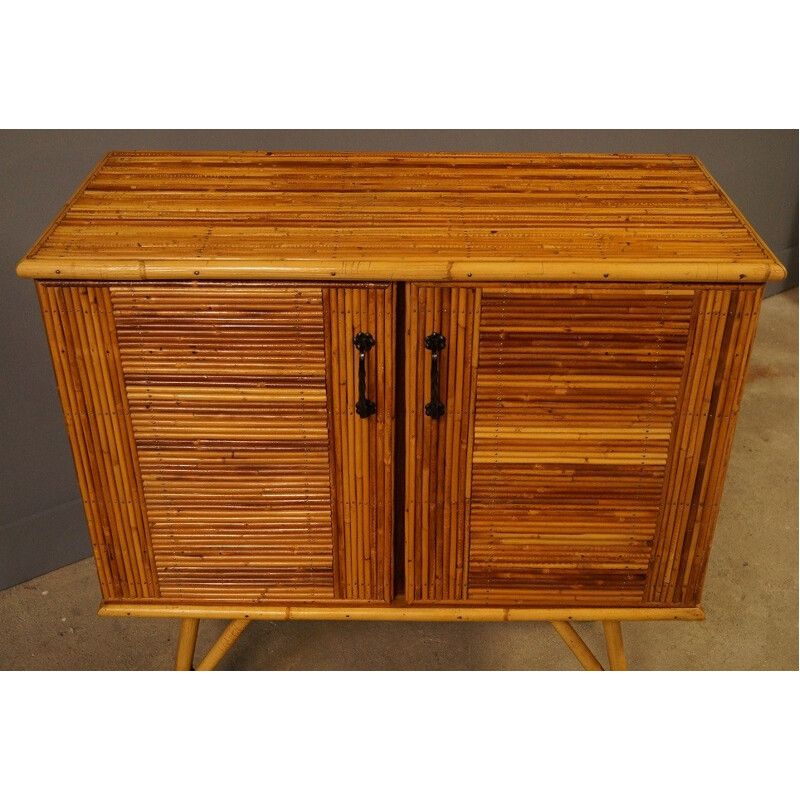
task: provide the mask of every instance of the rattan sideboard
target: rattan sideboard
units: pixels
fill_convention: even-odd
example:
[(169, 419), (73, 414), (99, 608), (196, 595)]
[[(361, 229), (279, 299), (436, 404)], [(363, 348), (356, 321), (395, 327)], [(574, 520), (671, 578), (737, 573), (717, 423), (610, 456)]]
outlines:
[(182, 619), (176, 667), (192, 669), (199, 619), (226, 618), (231, 623), (197, 669), (213, 669), (250, 620), (260, 619), (545, 620), (551, 622), (585, 668), (601, 666), (569, 623), (575, 619), (603, 621), (611, 668), (625, 668), (620, 620), (702, 619), (701, 592), (764, 284), (786, 271), (695, 157), (678, 155), (231, 153), (120, 152), (107, 155), (18, 267), (20, 276), (35, 278), (104, 598), (100, 614)]

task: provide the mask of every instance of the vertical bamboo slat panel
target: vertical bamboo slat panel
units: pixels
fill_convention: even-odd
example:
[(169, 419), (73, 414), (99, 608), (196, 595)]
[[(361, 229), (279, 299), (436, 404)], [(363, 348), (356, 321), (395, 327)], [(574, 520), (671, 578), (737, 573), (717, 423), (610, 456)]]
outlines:
[[(392, 598), (392, 578), (394, 403), (394, 286), (333, 287), (322, 290), (326, 324), (326, 346), (331, 372), (327, 384), (331, 436), (330, 451), (335, 477), (332, 486), (334, 512), (340, 523), (337, 552), (338, 597), (347, 600), (389, 602)], [(366, 356), (366, 397), (376, 403), (376, 413), (363, 419), (357, 415), (359, 351), (354, 346), (354, 336), (361, 332), (370, 333), (376, 342)]]
[(672, 450), (659, 521), (659, 536), (652, 553), (648, 582), (644, 596), (647, 601), (668, 602), (671, 594), (672, 564), (680, 561), (691, 505), (691, 497), (699, 466), (699, 451), (708, 416), (717, 362), (720, 355), (731, 292), (710, 290), (696, 293), (689, 353), (685, 366), (679, 411), (672, 434)]
[(680, 409), (673, 434), (673, 447), (659, 525), (660, 535), (652, 555), (645, 601), (662, 605), (693, 605), (699, 603), (700, 588), (710, 548), (710, 538), (718, 510), (747, 363), (754, 336), (761, 291), (760, 287), (702, 289), (697, 292), (690, 354), (687, 359)]
[[(476, 352), (476, 332), (480, 315), (481, 289), (422, 286), (411, 284), (407, 288), (406, 401), (406, 597), (409, 602), (457, 601), (466, 598), (465, 570), (470, 504), (469, 450), (473, 431), (473, 381)], [(442, 333), (447, 339), (439, 361), (440, 397), (445, 406), (445, 414), (437, 420), (427, 416), (424, 409), (431, 396), (430, 353), (425, 347), (425, 337), (434, 332)]]
[(681, 605), (695, 605), (700, 603), (703, 584), (736, 425), (747, 367), (754, 340), (763, 289), (759, 286), (740, 289), (733, 292), (728, 317), (729, 336), (717, 369), (714, 399), (709, 428), (705, 433), (701, 451), (700, 470), (704, 478), (696, 488), (692, 499), (694, 512), (689, 522), (691, 532), (690, 547), (685, 549), (675, 581), (672, 602)]
[(122, 382), (119, 352), (108, 289), (81, 285), (63, 285), (39, 282), (37, 288), (52, 354), (56, 377), (69, 435), (104, 600), (143, 600), (160, 596), (148, 522), (143, 512), (141, 480), (129, 409)]

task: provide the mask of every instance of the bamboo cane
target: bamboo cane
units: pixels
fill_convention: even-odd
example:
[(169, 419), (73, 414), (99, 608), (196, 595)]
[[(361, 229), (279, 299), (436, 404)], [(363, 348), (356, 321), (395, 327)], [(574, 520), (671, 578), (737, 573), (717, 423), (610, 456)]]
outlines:
[(586, 670), (595, 671), (602, 671), (603, 667), (569, 622), (557, 620), (551, 620), (550, 623), (576, 657), (581, 664)]
[(603, 626), (607, 650), (610, 666), (612, 670), (627, 670), (627, 662), (624, 649), (620, 622), (615, 620), (603, 620)]
[(199, 619), (195, 618), (183, 618), (181, 621), (177, 651), (175, 669), (181, 671), (187, 671), (192, 669), (197, 636), (199, 624)]
[(212, 647), (197, 667), (197, 671), (209, 671), (215, 669), (230, 648), (249, 624), (251, 620), (247, 619), (238, 618), (232, 620)]

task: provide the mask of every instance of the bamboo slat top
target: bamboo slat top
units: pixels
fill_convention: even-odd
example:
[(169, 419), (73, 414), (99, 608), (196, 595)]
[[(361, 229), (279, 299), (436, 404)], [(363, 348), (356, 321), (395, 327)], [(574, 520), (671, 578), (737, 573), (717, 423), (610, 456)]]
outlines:
[(443, 280), (647, 280), (760, 282), (783, 279), (785, 270), (701, 164), (691, 155), (251, 152), (113, 152), (102, 161), (17, 268), (21, 277), (113, 280), (192, 279)]

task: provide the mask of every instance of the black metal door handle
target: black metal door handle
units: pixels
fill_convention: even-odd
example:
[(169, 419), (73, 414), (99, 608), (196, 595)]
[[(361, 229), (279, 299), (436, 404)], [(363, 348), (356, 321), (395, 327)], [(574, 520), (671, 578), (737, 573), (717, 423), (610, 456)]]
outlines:
[(431, 351), (431, 401), (425, 405), (425, 414), (434, 419), (440, 418), (445, 412), (445, 408), (444, 404), (440, 399), (439, 388), (440, 375), (439, 368), (439, 358), (440, 352), (446, 347), (446, 339), (441, 333), (435, 332), (425, 337), (425, 348)]
[(355, 406), (356, 412), (361, 418), (366, 418), (376, 413), (376, 404), (366, 397), (366, 355), (376, 343), (371, 334), (364, 332), (360, 332), (354, 336), (353, 343), (359, 353), (358, 382), (359, 399)]

